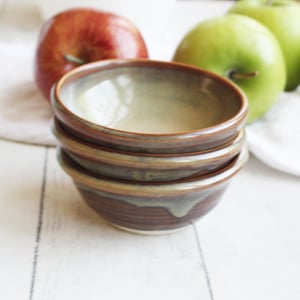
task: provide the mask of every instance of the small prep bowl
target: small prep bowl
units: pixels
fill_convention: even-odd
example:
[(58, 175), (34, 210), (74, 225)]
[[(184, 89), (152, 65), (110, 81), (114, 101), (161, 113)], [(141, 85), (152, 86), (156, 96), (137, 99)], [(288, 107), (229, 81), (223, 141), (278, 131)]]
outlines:
[(248, 157), (248, 152), (245, 146), (240, 153), (232, 162), (222, 169), (204, 176), (196, 177), (191, 179), (181, 180), (165, 183), (148, 183), (110, 179), (106, 177), (96, 175), (84, 169), (77, 164), (58, 146), (57, 151), (58, 160), (61, 166), (67, 174), (71, 177), (86, 203), (101, 216), (116, 226), (131, 231), (149, 234), (171, 232), (185, 227), (192, 222), (197, 220), (210, 211), (219, 201), (230, 181), (245, 164)]
[(229, 163), (241, 150), (245, 143), (245, 134), (243, 129), (232, 142), (222, 148), (207, 152), (175, 154), (152, 154), (118, 151), (89, 143), (81, 140), (64, 130), (63, 125), (54, 117), (52, 125), (52, 131), (65, 152), (75, 161), (80, 165), (86, 169), (101, 175), (119, 179), (142, 181), (171, 181), (185, 178), (196, 175), (199, 176), (219, 169)]
[(138, 152), (153, 153), (178, 153), (202, 151), (207, 151), (226, 144), (235, 138), (245, 124), (248, 107), (247, 100), (243, 92), (233, 83), (225, 78), (211, 72), (179, 63), (156, 61), (145, 59), (114, 59), (90, 63), (74, 69), (63, 76), (53, 88), (51, 101), (54, 112), (58, 119), (65, 125), (67, 130), (73, 134), (92, 143), (116, 149)]

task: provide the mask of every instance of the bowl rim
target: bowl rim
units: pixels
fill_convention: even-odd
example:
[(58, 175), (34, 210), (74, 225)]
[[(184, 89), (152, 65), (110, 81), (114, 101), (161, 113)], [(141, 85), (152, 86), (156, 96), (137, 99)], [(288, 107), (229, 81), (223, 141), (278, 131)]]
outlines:
[[(200, 166), (205, 164), (209, 160), (213, 162), (218, 160), (227, 158), (228, 156), (233, 157), (239, 153), (246, 141), (246, 135), (244, 127), (232, 141), (225, 146), (208, 151), (191, 152), (164, 154), (153, 154), (141, 152), (135, 152), (123, 151), (115, 149), (107, 148), (103, 146), (95, 144), (89, 142), (78, 138), (65, 130), (63, 126), (57, 118), (53, 117), (51, 123), (52, 132), (58, 141), (59, 144), (67, 151), (93, 161), (99, 161), (116, 165), (125, 166), (129, 164), (136, 167), (147, 164), (148, 169), (160, 168), (163, 163), (165, 168), (174, 168), (174, 163), (181, 166)], [(90, 157), (85, 153), (91, 153), (92, 157)]]
[[(208, 70), (198, 67), (179, 62), (158, 60), (139, 58), (115, 58), (91, 62), (78, 67), (69, 71), (60, 78), (53, 86), (51, 93), (51, 105), (58, 118), (63, 122), (61, 114), (66, 116), (77, 122), (82, 126), (86, 126), (93, 130), (104, 134), (116, 136), (120, 139), (124, 138), (133, 140), (142, 139), (150, 139), (156, 140), (160, 138), (164, 139), (168, 138), (172, 139), (177, 138), (193, 138), (197, 136), (203, 136), (210, 135), (214, 133), (221, 133), (241, 122), (246, 120), (248, 113), (248, 103), (247, 96), (239, 86), (227, 78)], [(108, 69), (118, 68), (120, 67), (146, 67), (166, 69), (187, 72), (191, 72), (195, 74), (201, 74), (213, 79), (231, 88), (240, 100), (240, 107), (238, 111), (235, 115), (228, 119), (212, 126), (197, 129), (183, 132), (167, 133), (146, 133), (122, 130), (97, 124), (86, 119), (74, 113), (64, 104), (59, 95), (63, 85), (74, 79), (103, 70)]]
[(119, 195), (125, 194), (133, 197), (155, 195), (155, 197), (168, 196), (166, 195), (184, 194), (189, 191), (202, 190), (206, 190), (217, 184), (224, 184), (229, 181), (232, 177), (242, 169), (248, 160), (249, 152), (245, 145), (239, 154), (226, 166), (220, 169), (205, 175), (176, 180), (171, 182), (145, 182), (129, 181), (120, 179), (110, 178), (93, 173), (80, 166), (70, 158), (60, 146), (58, 146), (56, 151), (57, 159), (62, 169), (72, 178), (76, 185), (82, 188), (89, 188), (112, 194)]

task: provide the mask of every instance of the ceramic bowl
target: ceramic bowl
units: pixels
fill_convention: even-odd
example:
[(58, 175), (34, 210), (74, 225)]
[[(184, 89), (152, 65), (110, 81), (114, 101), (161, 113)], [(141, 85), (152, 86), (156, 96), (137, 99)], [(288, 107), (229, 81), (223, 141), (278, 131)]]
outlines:
[(81, 140), (65, 131), (62, 124), (55, 118), (53, 119), (52, 130), (59, 143), (68, 155), (81, 166), (100, 175), (121, 179), (137, 181), (169, 181), (181, 179), (193, 176), (203, 175), (221, 168), (231, 161), (241, 150), (245, 142), (245, 135), (244, 130), (241, 130), (237, 137), (230, 143), (224, 147), (213, 151), (208, 152), (175, 154), (152, 154), (118, 151), (89, 143)]
[(52, 106), (56, 116), (72, 134), (91, 142), (111, 148), (137, 152), (156, 153), (176, 153), (204, 151), (224, 145), (236, 137), (245, 124), (248, 106), (246, 97), (236, 85), (227, 79), (205, 70), (179, 63), (137, 59), (115, 59), (95, 62), (84, 65), (69, 72), (61, 78), (52, 90)]
[(65, 172), (71, 177), (86, 203), (101, 216), (116, 226), (123, 229), (139, 233), (152, 234), (166, 233), (182, 229), (203, 216), (213, 209), (220, 200), (229, 183), (237, 173), (246, 163), (248, 156), (247, 149), (244, 147), (240, 154), (229, 164), (222, 169), (204, 176), (196, 177), (191, 179), (181, 180), (165, 183), (147, 183), (132, 181), (118, 180), (96, 175), (84, 169), (77, 164), (58, 146), (57, 151), (58, 161)]

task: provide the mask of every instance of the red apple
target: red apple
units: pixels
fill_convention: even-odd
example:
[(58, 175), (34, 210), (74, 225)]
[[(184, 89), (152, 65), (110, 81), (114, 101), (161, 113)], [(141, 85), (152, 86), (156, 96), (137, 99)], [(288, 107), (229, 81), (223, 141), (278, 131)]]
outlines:
[(148, 51), (144, 40), (141, 34), (134, 24), (123, 17), (108, 12), (104, 12), (92, 9), (77, 8), (66, 10), (54, 16), (44, 23), (41, 29), (36, 49), (34, 65), (34, 74), (37, 85), (47, 100), (50, 101), (50, 92), (53, 85), (62, 75), (74, 68), (82, 64), (103, 59), (120, 58), (148, 58)]

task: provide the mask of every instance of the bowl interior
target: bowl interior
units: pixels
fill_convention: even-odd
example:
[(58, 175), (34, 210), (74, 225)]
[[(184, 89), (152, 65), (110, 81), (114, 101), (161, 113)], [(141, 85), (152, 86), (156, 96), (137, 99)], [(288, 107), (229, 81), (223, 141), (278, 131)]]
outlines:
[(165, 64), (161, 62), (128, 62), (94, 64), (76, 71), (61, 83), (58, 96), (63, 105), (77, 116), (92, 123), (102, 126), (123, 131), (151, 134), (170, 134), (195, 131), (201, 129), (211, 127), (229, 120), (238, 114), (243, 104), (239, 92), (233, 92), (233, 87), (226, 80), (207, 72), (174, 64)]

